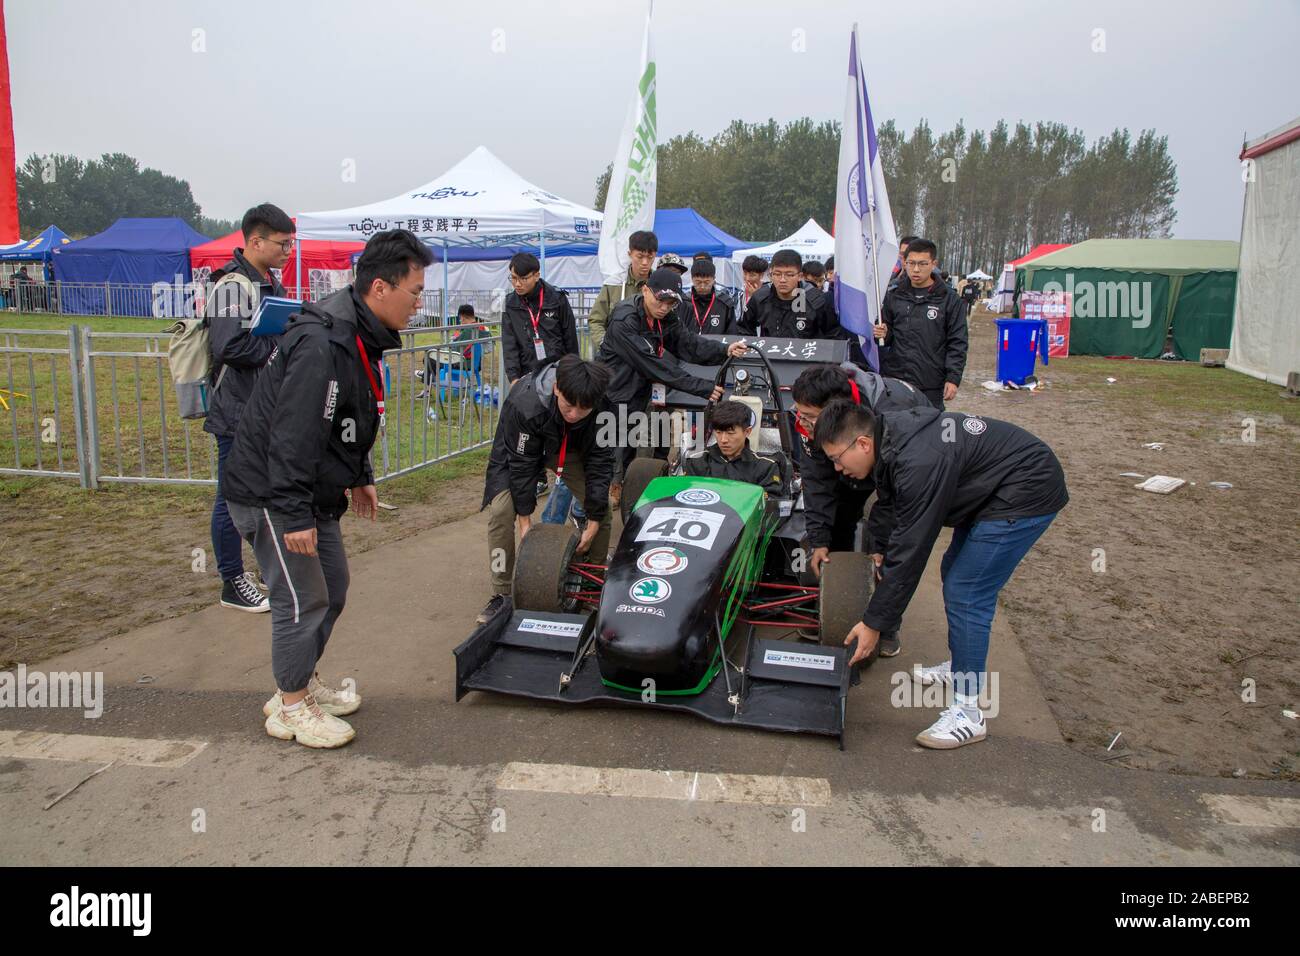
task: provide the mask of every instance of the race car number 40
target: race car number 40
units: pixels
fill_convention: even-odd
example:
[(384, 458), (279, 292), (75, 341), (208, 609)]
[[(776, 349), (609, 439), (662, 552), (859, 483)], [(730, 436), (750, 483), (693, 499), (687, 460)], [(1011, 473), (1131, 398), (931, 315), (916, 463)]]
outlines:
[(655, 507), (650, 511), (634, 541), (660, 543), (672, 542), (692, 546), (707, 550), (712, 548), (724, 520), (724, 514), (695, 509), (666, 507)]

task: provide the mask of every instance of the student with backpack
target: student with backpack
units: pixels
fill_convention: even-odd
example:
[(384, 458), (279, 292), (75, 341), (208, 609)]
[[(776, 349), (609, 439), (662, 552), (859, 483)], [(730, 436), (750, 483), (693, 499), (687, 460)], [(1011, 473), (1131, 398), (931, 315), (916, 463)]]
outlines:
[(271, 270), (284, 268), (292, 248), (295, 228), (292, 219), (279, 208), (267, 202), (246, 211), (241, 225), (245, 246), (234, 250), (232, 259), (212, 274), (204, 309), (211, 349), (210, 396), (204, 430), (215, 436), (218, 449), (218, 487), (212, 511), (211, 532), (214, 554), (222, 581), (221, 606), (256, 613), (270, 612), (270, 602), (243, 567), (241, 537), (231, 519), (220, 487), (242, 412), (252, 393), (257, 375), (278, 347), (280, 335), (254, 336), (248, 327), (262, 296), (284, 296), (284, 289)]

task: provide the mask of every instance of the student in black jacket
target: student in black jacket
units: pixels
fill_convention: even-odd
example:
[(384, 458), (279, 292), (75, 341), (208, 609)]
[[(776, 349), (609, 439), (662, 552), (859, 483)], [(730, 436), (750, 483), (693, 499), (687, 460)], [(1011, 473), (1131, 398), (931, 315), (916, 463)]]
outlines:
[(955, 397), (963, 375), (968, 349), (967, 309), (958, 294), (936, 274), (937, 248), (927, 239), (914, 239), (908, 247), (905, 263), (906, 279), (890, 286), (884, 298), (880, 322), (873, 332), (880, 342), (881, 373), (907, 382), (922, 391), (934, 406), (940, 409)]
[[(262, 296), (283, 296), (286, 292), (271, 270), (283, 268), (289, 257), (295, 230), (292, 219), (277, 206), (267, 203), (248, 209), (240, 223), (245, 245), (234, 250), (231, 260), (211, 274), (204, 305), (211, 349), (210, 402), (203, 429), (215, 437), (218, 453), (218, 481), (223, 475), (244, 406), (250, 397), (258, 373), (278, 344), (279, 336), (253, 336), (247, 327)], [(252, 612), (270, 612), (270, 603), (244, 571), (241, 537), (230, 518), (227, 506), (218, 486), (211, 515), (211, 535), (214, 553), (222, 583), (221, 606)]]
[(393, 229), (372, 235), (356, 265), (356, 283), (315, 303), (307, 303), (290, 324), (257, 379), (239, 425), (221, 487), (236, 528), (252, 546), (270, 590), (272, 666), (278, 690), (264, 707), (267, 734), (313, 747), (339, 747), (352, 740), (356, 732), (339, 717), (354, 712), (361, 703), (355, 692), (334, 690), (321, 681), (316, 667), (345, 602), (349, 576), (339, 521), (350, 505), (359, 517), (374, 519), (378, 502), (369, 456), (384, 419), (383, 351), (400, 347), (399, 332), (418, 310), (431, 253), (411, 232)]
[[(812, 439), (821, 411), (834, 400), (850, 400), (877, 413), (930, 406), (924, 395), (906, 383), (846, 363), (841, 366), (815, 366), (805, 369), (792, 384), (791, 393), (795, 407), (795, 431), (800, 436), (803, 452), (800, 467), (811, 570), (820, 578), (823, 563), (830, 561), (830, 551), (854, 551), (856, 529), (875, 486), (870, 475), (859, 480), (837, 472), (834, 466)], [(881, 636), (880, 657), (895, 657), (902, 649), (896, 628)], [(885, 541), (872, 541), (868, 535), (867, 548), (878, 568), (882, 564)]]
[(781, 452), (760, 456), (750, 446), (748, 440), (756, 424), (750, 407), (738, 401), (724, 400), (715, 405), (710, 415), (711, 427), (716, 441), (702, 453), (683, 459), (683, 472), (687, 475), (719, 478), (755, 484), (772, 496), (787, 497), (791, 494), (792, 470), (789, 462)]
[(922, 746), (946, 750), (984, 739), (988, 730), (978, 704), (998, 592), (1068, 499), (1062, 467), (1050, 447), (1029, 432), (1005, 422), (921, 407), (876, 415), (852, 401), (836, 400), (820, 414), (814, 438), (838, 471), (860, 480), (871, 474), (880, 499), (871, 516), (873, 539), (886, 540), (883, 574), (860, 621), (845, 638), (845, 645), (857, 640), (852, 662), (863, 660), (875, 649), (881, 633), (896, 629), (919, 583), (941, 528), (955, 528), (941, 567), (951, 660), (916, 673), (922, 684), (941, 683), (952, 688), (955, 700), (936, 723), (915, 738)]
[(587, 520), (577, 545), (577, 554), (591, 553), (597, 563), (604, 563), (610, 536), (608, 498), (616, 449), (598, 438), (610, 407), (607, 395), (611, 373), (604, 366), (568, 354), (519, 379), (503, 404), (489, 459), (482, 508), (489, 508), (488, 543), (493, 595), (477, 620), (484, 624), (493, 617), (511, 591), (517, 531), (521, 540), (529, 532), (537, 502), (536, 486), (549, 468), (562, 478), (575, 496), (583, 500)]
[(840, 325), (829, 296), (816, 287), (800, 285), (804, 260), (796, 250), (782, 249), (772, 257), (769, 274), (771, 282), (758, 288), (752, 295), (738, 324), (738, 332), (751, 336), (805, 339), (843, 339), (847, 337)]
[[(630, 421), (628, 415), (645, 412), (653, 397), (661, 404), (668, 389), (678, 389), (716, 401), (724, 391), (711, 380), (699, 378), (682, 367), (681, 360), (707, 365), (720, 365), (728, 355), (739, 356), (748, 351), (744, 342), (735, 342), (728, 346), (700, 336), (678, 319), (675, 310), (682, 298), (679, 273), (671, 267), (661, 267), (653, 272), (637, 294), (618, 304), (612, 313), (597, 359), (612, 371), (608, 397), (620, 421)], [(622, 468), (635, 456), (636, 448), (624, 445)]]
[(698, 258), (691, 265), (692, 291), (678, 307), (678, 317), (699, 334), (725, 335), (737, 333), (734, 301), (730, 295), (716, 286), (716, 267), (712, 259)]
[(509, 276), (513, 291), (505, 297), (502, 320), (502, 344), (506, 374), (512, 384), (525, 374), (534, 372), (542, 366), (556, 361), (564, 354), (579, 354), (579, 346), (574, 316), (566, 292), (540, 279), (540, 261), (530, 253), (517, 253), (509, 262)]

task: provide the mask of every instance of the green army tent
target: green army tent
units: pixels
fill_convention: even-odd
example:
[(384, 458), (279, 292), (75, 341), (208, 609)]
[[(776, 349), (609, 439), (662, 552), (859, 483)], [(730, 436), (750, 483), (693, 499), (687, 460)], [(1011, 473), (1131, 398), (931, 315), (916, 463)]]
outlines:
[(1172, 330), (1173, 351), (1180, 359), (1197, 360), (1202, 348), (1228, 348), (1231, 338), (1240, 244), (1233, 241), (1154, 239), (1092, 239), (1028, 262), (1017, 271), (1017, 294), (1026, 291), (1068, 292), (1072, 294), (1070, 354), (1119, 355), (1158, 359)]

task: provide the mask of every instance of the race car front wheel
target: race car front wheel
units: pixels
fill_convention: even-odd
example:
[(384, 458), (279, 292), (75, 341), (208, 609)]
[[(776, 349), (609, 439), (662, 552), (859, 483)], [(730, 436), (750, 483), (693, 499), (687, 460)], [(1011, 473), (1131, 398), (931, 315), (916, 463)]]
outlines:
[[(855, 625), (860, 622), (874, 589), (874, 564), (869, 555), (861, 552), (832, 552), (828, 563), (822, 566), (818, 602), (821, 645), (843, 646), (844, 640)], [(874, 659), (877, 652), (873, 652), (868, 662)]]
[(578, 538), (571, 525), (534, 523), (519, 545), (513, 575), (512, 598), (515, 609), (541, 612), (563, 612), (567, 610), (564, 592)]

